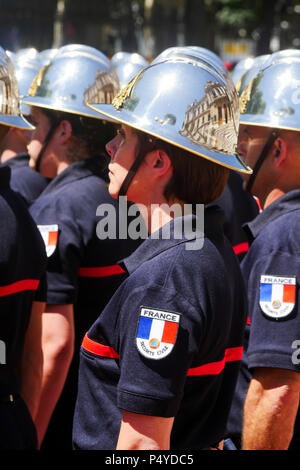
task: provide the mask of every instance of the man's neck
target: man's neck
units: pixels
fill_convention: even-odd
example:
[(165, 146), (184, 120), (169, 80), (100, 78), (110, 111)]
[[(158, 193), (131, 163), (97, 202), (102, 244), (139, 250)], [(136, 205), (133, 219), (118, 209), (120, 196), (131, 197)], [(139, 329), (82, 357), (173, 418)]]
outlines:
[(58, 175), (64, 171), (70, 164), (69, 162), (65, 161), (60, 161), (57, 166), (57, 175)]
[(171, 203), (162, 198), (159, 202), (148, 204), (136, 204), (139, 208), (141, 214), (144, 219), (148, 229), (148, 233), (152, 234), (168, 223), (176, 217), (183, 215), (183, 204), (179, 203)]
[(260, 202), (263, 208), (264, 209), (274, 202), (286, 193), (286, 191), (281, 190), (283, 189), (276, 188), (271, 191), (268, 194), (264, 200), (261, 200), (260, 198)]

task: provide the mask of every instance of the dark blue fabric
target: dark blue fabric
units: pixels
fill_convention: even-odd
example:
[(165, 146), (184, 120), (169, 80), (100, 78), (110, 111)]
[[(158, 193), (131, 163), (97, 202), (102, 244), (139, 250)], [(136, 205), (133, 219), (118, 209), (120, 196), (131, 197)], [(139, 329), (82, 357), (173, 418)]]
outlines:
[[(122, 284), (104, 310), (88, 332), (89, 339), (113, 348), (120, 356), (119, 360), (99, 356), (81, 347), (78, 395), (73, 430), (74, 448), (85, 449), (114, 449), (117, 441), (123, 409), (136, 413), (175, 418), (171, 439), (171, 449), (198, 449), (207, 447), (222, 438), (238, 371), (239, 361), (228, 363), (218, 375), (187, 376), (188, 369), (223, 360), (226, 348), (241, 346), (246, 316), (246, 298), (238, 262), (221, 229), (222, 223), (215, 207), (205, 211), (205, 228), (206, 236), (201, 250), (186, 250), (187, 244), (194, 240), (196, 235), (175, 240), (175, 225), (182, 222), (181, 217), (171, 222), (171, 240), (149, 238), (129, 257), (123, 261), (130, 276)], [(136, 337), (141, 307), (179, 313), (180, 319), (176, 341), (170, 354), (162, 359), (153, 359), (140, 353), (136, 345)]]
[[(227, 236), (233, 247), (235, 247), (248, 241), (247, 235), (243, 227), (244, 224), (253, 220), (259, 214), (259, 207), (254, 197), (243, 189), (243, 178), (237, 173), (231, 170), (227, 184), (222, 194), (213, 204), (218, 206), (223, 210), (225, 215), (224, 222), (224, 233)], [(244, 250), (236, 255), (241, 263), (247, 251)]]
[(71, 441), (72, 421), (77, 388), (77, 377), (79, 357), (79, 348), (84, 334), (98, 316), (126, 275), (122, 274), (102, 277), (84, 277), (79, 273), (79, 268), (95, 268), (115, 265), (118, 261), (131, 253), (139, 246), (142, 240), (118, 239), (110, 239), (100, 240), (97, 236), (96, 229), (101, 217), (96, 215), (97, 207), (102, 204), (109, 204), (114, 207), (118, 219), (118, 202), (109, 195), (106, 184), (106, 173), (103, 169), (103, 163), (99, 157), (83, 160), (72, 164), (49, 183), (45, 190), (30, 208), (30, 212), (38, 225), (58, 224), (58, 242), (54, 253), (48, 258), (47, 277), (47, 304), (74, 304), (75, 340), (75, 351), (68, 377), (63, 393), (54, 412), (44, 443), (42, 448), (71, 448)]
[(11, 403), (0, 403), (0, 450), (7, 450), (11, 451), (20, 450), (37, 450), (38, 445), (36, 429), (29, 412), (24, 402), (20, 397), (17, 400)]
[[(5, 345), (5, 363), (0, 365), (0, 386), (1, 396), (17, 393), (21, 389), (18, 377), (18, 369), (22, 355), (26, 332), (30, 317), (33, 300), (45, 300), (45, 292), (40, 291), (38, 299), (35, 288), (8, 291), (3, 289), (9, 286), (19, 285), (20, 281), (40, 281), (46, 269), (46, 256), (44, 244), (39, 232), (23, 201), (9, 186), (10, 168), (2, 166), (0, 171), (0, 286), (2, 293), (0, 297), (0, 339)], [(13, 448), (24, 449), (33, 448), (31, 439), (33, 424), (25, 404), (4, 403), (0, 405), (0, 448)]]
[[(300, 364), (293, 364), (292, 357), (293, 352), (292, 343), (300, 338), (299, 305), (300, 251), (300, 189), (289, 192), (274, 202), (264, 210), (247, 227), (251, 244), (248, 254), (244, 259), (241, 266), (247, 289), (251, 325), (247, 325), (245, 336), (245, 344), (244, 355), (228, 426), (229, 434), (240, 436), (242, 427), (242, 412), (245, 398), (254, 368), (261, 367), (279, 368), (300, 371)], [(291, 277), (296, 276), (296, 297), (295, 306), (292, 313), (281, 319), (276, 320), (265, 314), (260, 306), (260, 279), (262, 275)], [(297, 423), (292, 447), (296, 440), (298, 447), (300, 440), (300, 429)]]
[(20, 194), (20, 195), (28, 206), (30, 206), (46, 187), (50, 180), (46, 178), (39, 173), (33, 170), (28, 166), (29, 162), (29, 155), (26, 153), (21, 153), (12, 158), (8, 160), (5, 164), (11, 168), (11, 180), (10, 185), (13, 190)]

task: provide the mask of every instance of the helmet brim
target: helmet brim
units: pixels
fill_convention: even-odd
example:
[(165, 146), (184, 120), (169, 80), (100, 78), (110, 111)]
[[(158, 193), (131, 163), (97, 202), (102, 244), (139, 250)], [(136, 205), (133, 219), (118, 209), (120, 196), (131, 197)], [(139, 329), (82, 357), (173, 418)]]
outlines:
[(93, 109), (87, 106), (83, 105), (80, 109), (75, 106), (69, 106), (65, 108), (62, 103), (54, 103), (46, 98), (36, 97), (32, 97), (30, 96), (20, 100), (21, 104), (24, 104), (28, 106), (34, 106), (52, 110), (57, 111), (80, 115), (82, 116), (94, 118), (114, 123), (114, 119), (109, 117), (105, 115), (100, 112), (97, 112)]
[(128, 113), (124, 108), (120, 111), (115, 109), (113, 105), (105, 104), (95, 104), (87, 103), (87, 106), (96, 111), (120, 124), (124, 124), (153, 136), (208, 160), (214, 163), (219, 164), (229, 169), (248, 174), (252, 174), (252, 169), (244, 164), (244, 163), (237, 155), (218, 152), (211, 150), (195, 144), (191, 140), (187, 146), (187, 139), (179, 134), (176, 135), (176, 141), (168, 136), (168, 132), (163, 133), (161, 126), (160, 133), (156, 132), (156, 125), (154, 124), (151, 129), (148, 122), (147, 128), (143, 126), (141, 119), (134, 119), (132, 112)]
[(23, 116), (17, 116), (0, 114), (0, 124), (8, 126), (17, 128), (23, 130), (33, 130), (36, 128), (28, 122)]

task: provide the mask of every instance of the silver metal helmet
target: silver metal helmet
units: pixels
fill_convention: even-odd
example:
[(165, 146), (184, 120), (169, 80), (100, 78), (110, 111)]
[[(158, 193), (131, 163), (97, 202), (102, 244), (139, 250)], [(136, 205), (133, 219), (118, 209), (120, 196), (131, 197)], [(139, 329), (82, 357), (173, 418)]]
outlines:
[(298, 49), (284, 49), (286, 50), (281, 50), (273, 53), (269, 55), (268, 60), (267, 60), (265, 65), (268, 66), (273, 64), (284, 59), (288, 59), (292, 60), (294, 56), (295, 57), (300, 57), (300, 50)]
[(121, 88), (127, 84), (138, 72), (149, 65), (148, 61), (138, 54), (136, 53), (118, 53), (123, 55), (118, 57), (120, 58), (114, 62), (112, 58), (112, 66), (116, 72), (118, 76), (120, 83)]
[(266, 66), (266, 64), (269, 58), (270, 58), (270, 54), (264, 54), (266, 55), (261, 55), (256, 57), (252, 60), (252, 64), (250, 68), (243, 74), (241, 76), (235, 83), (235, 86), (237, 91), (239, 95), (240, 96), (243, 91), (248, 85), (251, 81), (259, 72), (263, 66)]
[[(213, 67), (193, 56), (184, 58), (173, 57), (149, 66), (138, 73), (131, 81), (114, 99), (112, 105), (105, 105), (90, 101), (89, 105), (94, 109), (121, 123), (126, 124), (223, 166), (245, 173), (251, 173), (251, 169), (246, 166), (239, 158), (236, 151), (237, 147), (239, 114), (235, 110), (237, 106), (233, 106), (232, 99), (229, 95), (226, 80)], [(238, 104), (238, 97), (235, 91), (234, 99)]]
[(46, 49), (39, 52), (38, 57), (39, 63), (40, 61), (41, 66), (45, 65), (51, 61), (54, 57), (56, 54), (58, 50), (57, 48), (49, 48), (51, 49)]
[(103, 62), (106, 66), (110, 68), (111, 66), (109, 58), (102, 52), (94, 47), (83, 44), (69, 44), (59, 48), (56, 55), (59, 57), (66, 55), (69, 57), (74, 56), (75, 58), (78, 52), (82, 55), (86, 55), (88, 57), (94, 57), (98, 58), (98, 60)]
[(127, 63), (129, 62), (133, 64), (144, 66), (144, 67), (148, 65), (148, 61), (141, 55), (138, 53), (133, 53), (121, 51), (119, 51), (113, 55), (111, 59), (111, 63), (112, 67), (116, 67), (118, 64), (123, 63)]
[(13, 52), (9, 50), (5, 50), (6, 53), (9, 58), (12, 62), (14, 64), (15, 64), (16, 56), (17, 55)]
[(22, 48), (15, 52), (15, 59), (17, 60), (20, 58), (25, 59), (23, 58), (27, 58), (29, 60), (38, 60), (39, 53), (37, 49), (33, 47), (28, 47), (30, 48)]
[(269, 66), (264, 66), (243, 91), (240, 97), (240, 121), (242, 124), (255, 125), (273, 128), (277, 128), (300, 131), (300, 57), (285, 57), (281, 57)]
[(19, 97), (19, 89), (14, 66), (12, 62), (1, 46), (0, 48), (0, 124), (1, 124), (26, 130), (31, 130), (35, 128), (21, 115)]
[(250, 56), (246, 58), (239, 61), (234, 67), (231, 73), (232, 81), (236, 84), (241, 77), (252, 67), (255, 58), (252, 56)]
[(215, 66), (224, 72), (224, 73), (229, 74), (229, 73), (225, 67), (223, 61), (219, 56), (209, 49), (198, 46), (178, 46), (174, 47), (170, 47), (161, 52), (152, 62), (152, 64), (163, 61), (167, 58), (179, 56), (186, 54), (191, 53), (197, 57), (201, 57), (206, 60), (210, 64)]
[(106, 119), (98, 113), (86, 106), (86, 100), (96, 100), (102, 103), (111, 103), (114, 97), (120, 89), (119, 82), (116, 73), (111, 69), (109, 61), (105, 62), (100, 51), (98, 55), (87, 51), (86, 47), (81, 49), (63, 46), (49, 63), (41, 67), (39, 72), (34, 79), (29, 90), (28, 96), (21, 101), (28, 106), (35, 106), (102, 119)]
[[(35, 60), (31, 60), (26, 57), (25, 58), (19, 57), (20, 58), (14, 62), (16, 77), (18, 82), (19, 90), (19, 96), (21, 101), (23, 97), (28, 95), (29, 88), (34, 78), (38, 73), (40, 69), (41, 65), (39, 61)], [(20, 107), (22, 114), (26, 116), (30, 114), (30, 108), (26, 105), (21, 102)]]
[(196, 46), (181, 46), (179, 47), (171, 47), (165, 50), (161, 53), (153, 60), (151, 64), (154, 64), (170, 58), (196, 58), (214, 68), (219, 75), (225, 80), (228, 88), (228, 93), (231, 100), (234, 110), (234, 114), (239, 113), (239, 104), (236, 98), (236, 93), (235, 86), (232, 80), (229, 72), (226, 68), (222, 60), (213, 52), (205, 48)]

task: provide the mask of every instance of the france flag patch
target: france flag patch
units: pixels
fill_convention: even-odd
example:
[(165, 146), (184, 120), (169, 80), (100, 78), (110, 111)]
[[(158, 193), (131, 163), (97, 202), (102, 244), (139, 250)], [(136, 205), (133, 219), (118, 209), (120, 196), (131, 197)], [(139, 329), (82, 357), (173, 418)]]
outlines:
[(180, 314), (168, 311), (159, 310), (147, 307), (141, 307), (136, 337), (136, 343), (138, 351), (145, 357), (157, 360), (165, 357), (170, 354), (176, 341), (180, 319)]
[(294, 310), (296, 295), (296, 277), (274, 276), (262, 275), (260, 281), (260, 297), (259, 301), (262, 311), (269, 317), (276, 319), (280, 319), (289, 315)]

